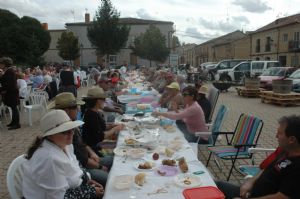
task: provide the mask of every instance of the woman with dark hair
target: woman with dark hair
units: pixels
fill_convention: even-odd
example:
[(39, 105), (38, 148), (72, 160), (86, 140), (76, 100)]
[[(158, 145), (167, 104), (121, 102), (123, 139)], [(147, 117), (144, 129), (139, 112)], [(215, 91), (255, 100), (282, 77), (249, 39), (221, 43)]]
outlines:
[(87, 176), (81, 169), (74, 153), (74, 149), (72, 143), (74, 133), (73, 130), (84, 123), (80, 121), (71, 121), (65, 111), (61, 110), (54, 110), (47, 113), (41, 120), (41, 129), (43, 133), (42, 137), (37, 137), (34, 143), (28, 150), (26, 157), (27, 161), (23, 164), (24, 172), (22, 180), (22, 194), (27, 199), (74, 199), (81, 199), (85, 198), (89, 199), (98, 198), (102, 196), (104, 192), (102, 185), (92, 180), (88, 180)]
[(71, 70), (71, 67), (67, 65), (65, 65), (60, 73), (60, 82), (59, 93), (65, 92), (69, 92), (73, 93), (76, 98), (77, 96), (77, 90), (76, 86), (78, 83), (77, 78), (74, 74), (74, 72), (75, 71)]
[(11, 123), (7, 125), (9, 127), (8, 130), (11, 130), (20, 128), (20, 119), (19, 112), (17, 108), (17, 107), (20, 103), (19, 98), (19, 91), (17, 83), (17, 79), (16, 72), (12, 66), (13, 62), (11, 58), (7, 57), (3, 57), (1, 58), (0, 59), (0, 67), (4, 72), (0, 79), (1, 86), (0, 89), (0, 93), (2, 96), (4, 104), (11, 108), (12, 112), (12, 119)]
[(187, 129), (181, 129), (183, 132), (185, 137), (188, 142), (196, 142), (198, 138), (198, 137), (193, 134), (196, 132), (205, 132), (208, 130), (205, 121), (205, 117), (203, 112), (201, 108), (197, 102), (197, 95), (198, 93), (195, 87), (189, 86), (185, 88), (184, 87), (182, 94), (184, 102), (185, 108), (182, 110), (178, 112), (168, 112), (164, 113), (160, 112), (153, 112), (154, 115), (158, 116), (162, 116), (170, 119), (177, 120), (181, 120), (181, 119), (185, 122)]
[(86, 96), (84, 97), (85, 105), (85, 109), (83, 119), (84, 123), (82, 130), (82, 137), (84, 142), (89, 146), (97, 153), (100, 148), (100, 143), (105, 139), (111, 138), (113, 136), (119, 133), (124, 127), (123, 125), (110, 125), (112, 126), (107, 125), (102, 114), (101, 114), (100, 110), (103, 110), (106, 96), (102, 88), (96, 87), (92, 87), (94, 88), (89, 89)]

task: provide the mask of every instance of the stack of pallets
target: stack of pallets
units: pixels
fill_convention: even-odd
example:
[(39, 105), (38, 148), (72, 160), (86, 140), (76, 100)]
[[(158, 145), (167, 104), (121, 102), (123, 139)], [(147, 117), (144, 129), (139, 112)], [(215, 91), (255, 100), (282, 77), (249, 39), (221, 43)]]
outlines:
[(292, 92), (287, 94), (275, 93), (272, 91), (261, 91), (260, 95), (261, 97), (261, 102), (263, 103), (267, 103), (279, 105), (284, 106), (300, 106), (300, 93), (298, 93)]
[(260, 93), (262, 89), (263, 90), (264, 89), (256, 88), (252, 88), (240, 87), (236, 87), (236, 88), (238, 95), (245, 97), (260, 97)]

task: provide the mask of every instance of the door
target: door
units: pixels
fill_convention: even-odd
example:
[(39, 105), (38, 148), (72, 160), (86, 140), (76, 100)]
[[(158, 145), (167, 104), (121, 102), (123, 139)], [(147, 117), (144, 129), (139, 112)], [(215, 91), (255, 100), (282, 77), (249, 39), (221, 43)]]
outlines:
[(234, 75), (235, 81), (240, 81), (244, 76), (248, 77), (246, 76), (250, 76), (250, 63), (246, 62), (248, 63), (242, 63), (237, 66), (234, 70)]
[(133, 65), (137, 65), (137, 57), (134, 53), (130, 53), (130, 64)]
[(279, 61), (281, 65), (282, 66), (286, 66), (286, 56), (279, 56)]

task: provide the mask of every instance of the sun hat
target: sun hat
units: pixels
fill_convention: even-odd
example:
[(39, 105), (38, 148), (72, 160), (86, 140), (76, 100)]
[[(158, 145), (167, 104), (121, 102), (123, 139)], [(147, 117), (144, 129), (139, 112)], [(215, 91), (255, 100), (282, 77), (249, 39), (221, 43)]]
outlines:
[(208, 92), (208, 87), (203, 85), (203, 86), (200, 87), (198, 91), (198, 93), (205, 94), (205, 96)]
[(86, 103), (78, 99), (77, 100), (73, 94), (74, 93), (67, 92), (63, 92), (55, 96), (54, 102), (53, 100), (47, 107), (49, 109), (62, 109), (70, 107), (75, 107), (73, 106), (82, 105)]
[(180, 87), (178, 83), (177, 82), (173, 82), (167, 86), (167, 88), (176, 89), (176, 90), (180, 90)]
[(92, 99), (105, 99), (107, 97), (103, 89), (99, 87), (93, 87), (87, 91), (87, 95), (85, 96), (83, 96), (83, 98)]
[(81, 121), (71, 121), (71, 120), (65, 111), (61, 110), (51, 110), (51, 111), (45, 114), (42, 118), (40, 122), (40, 127), (42, 132), (44, 133), (43, 136), (44, 137), (67, 131), (75, 128), (80, 126), (85, 123)]

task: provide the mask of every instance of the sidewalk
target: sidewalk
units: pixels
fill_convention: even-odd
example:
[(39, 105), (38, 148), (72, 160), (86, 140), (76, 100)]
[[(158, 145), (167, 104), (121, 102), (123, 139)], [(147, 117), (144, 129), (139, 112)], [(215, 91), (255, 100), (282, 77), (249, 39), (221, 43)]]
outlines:
[[(259, 140), (259, 145), (263, 147), (277, 147), (277, 142), (275, 137), (277, 126), (277, 120), (282, 116), (300, 113), (300, 107), (283, 107), (261, 103), (259, 98), (244, 98), (237, 95), (235, 89), (233, 88), (226, 93), (222, 93), (221, 92), (216, 110), (218, 109), (218, 105), (223, 104), (229, 107), (229, 111), (228, 116), (224, 123), (224, 131), (232, 131), (234, 128), (240, 114), (243, 113), (253, 114), (263, 119), (264, 123), (263, 131)], [(35, 112), (34, 115), (34, 122), (32, 127), (28, 127), (27, 115), (22, 114), (22, 128), (14, 131), (7, 131), (5, 126), (6, 122), (4, 118), (3, 124), (4, 128), (0, 130), (0, 199), (8, 199), (9, 197), (6, 185), (6, 173), (10, 163), (16, 157), (25, 153), (28, 147), (36, 136), (40, 134), (39, 127), (38, 118), (40, 118), (39, 113)], [(230, 168), (230, 161), (219, 161), (223, 169), (220, 171), (213, 161), (211, 161), (209, 167), (213, 175), (218, 179), (225, 180)], [(204, 147), (200, 147), (201, 151), (198, 156), (205, 165), (207, 156), (208, 155)], [(232, 182), (240, 183), (244, 177), (234, 172), (231, 178)], [(86, 88), (84, 88), (79, 90), (78, 96), (82, 96), (82, 94), (86, 92)], [(258, 163), (264, 158), (264, 155), (258, 155), (256, 159)], [(244, 163), (242, 160), (238, 163)]]

